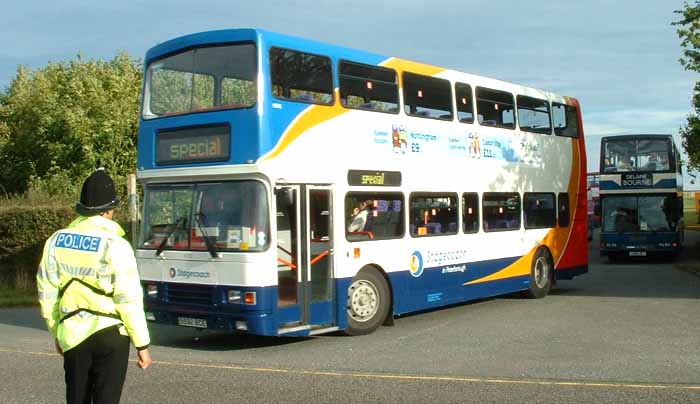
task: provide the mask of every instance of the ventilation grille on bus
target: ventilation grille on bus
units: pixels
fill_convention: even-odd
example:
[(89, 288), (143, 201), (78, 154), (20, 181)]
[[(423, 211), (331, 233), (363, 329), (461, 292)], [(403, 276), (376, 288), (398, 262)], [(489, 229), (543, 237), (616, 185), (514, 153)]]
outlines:
[(213, 288), (210, 286), (183, 284), (169, 283), (167, 286), (167, 299), (169, 304), (174, 304), (208, 306), (212, 306), (212, 296)]

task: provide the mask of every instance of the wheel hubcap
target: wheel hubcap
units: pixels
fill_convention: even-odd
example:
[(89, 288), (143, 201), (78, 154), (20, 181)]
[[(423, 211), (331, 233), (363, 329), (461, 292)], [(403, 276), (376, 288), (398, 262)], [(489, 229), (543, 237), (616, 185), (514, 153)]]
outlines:
[(378, 309), (378, 293), (376, 287), (370, 282), (366, 280), (356, 280), (350, 287), (348, 291), (348, 313), (355, 321), (362, 322), (370, 320), (376, 313)]
[(546, 285), (549, 278), (549, 266), (547, 261), (545, 257), (540, 257), (535, 261), (534, 272), (534, 279), (536, 284), (538, 288), (543, 289)]

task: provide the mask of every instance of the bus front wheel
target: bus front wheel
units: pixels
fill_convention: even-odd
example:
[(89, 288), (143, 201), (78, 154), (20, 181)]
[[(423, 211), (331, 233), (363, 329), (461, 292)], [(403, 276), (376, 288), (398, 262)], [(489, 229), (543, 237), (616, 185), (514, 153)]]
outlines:
[(370, 268), (365, 268), (356, 275), (348, 289), (347, 305), (348, 323), (346, 334), (351, 335), (359, 335), (368, 334), (376, 330), (384, 321), (387, 315), (390, 306), (389, 301), (389, 291), (387, 283), (385, 279), (376, 269)]
[(536, 252), (531, 265), (530, 281), (530, 285), (528, 289), (524, 291), (524, 295), (529, 298), (543, 298), (548, 294), (552, 286), (553, 272), (553, 262), (550, 254), (546, 248), (541, 247)]

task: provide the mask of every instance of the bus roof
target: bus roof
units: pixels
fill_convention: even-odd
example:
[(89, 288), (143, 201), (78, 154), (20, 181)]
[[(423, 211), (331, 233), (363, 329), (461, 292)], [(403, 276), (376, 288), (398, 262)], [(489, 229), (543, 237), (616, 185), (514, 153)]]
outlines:
[(668, 134), (628, 134), (624, 135), (603, 136), (600, 140), (622, 140), (631, 138), (646, 139), (655, 139), (672, 138), (672, 135)]
[(399, 66), (399, 70), (407, 70), (422, 74), (435, 75), (458, 81), (479, 79), (482, 84), (531, 96), (545, 96), (550, 99), (562, 97), (566, 99), (568, 104), (578, 105), (578, 101), (572, 97), (564, 97), (559, 94), (492, 78), (405, 59), (387, 56), (289, 35), (278, 33), (257, 28), (237, 28), (207, 31), (180, 36), (157, 45), (147, 51), (145, 59), (145, 66), (156, 60), (173, 53), (198, 46), (250, 41), (260, 43), (265, 47), (285, 47), (302, 50), (312, 53), (323, 54), (336, 61), (346, 59), (366, 64), (392, 67)]

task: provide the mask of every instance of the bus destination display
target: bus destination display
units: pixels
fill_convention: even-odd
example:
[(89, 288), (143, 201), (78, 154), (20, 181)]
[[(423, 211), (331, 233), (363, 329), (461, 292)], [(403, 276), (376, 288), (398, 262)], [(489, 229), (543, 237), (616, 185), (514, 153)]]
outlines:
[(348, 170), (348, 184), (354, 186), (401, 186), (401, 172), (393, 171), (379, 171), (357, 170)]
[(162, 131), (157, 135), (156, 144), (156, 163), (165, 165), (172, 164), (227, 161), (230, 156), (230, 127), (226, 125), (216, 126), (197, 127), (166, 131)]

